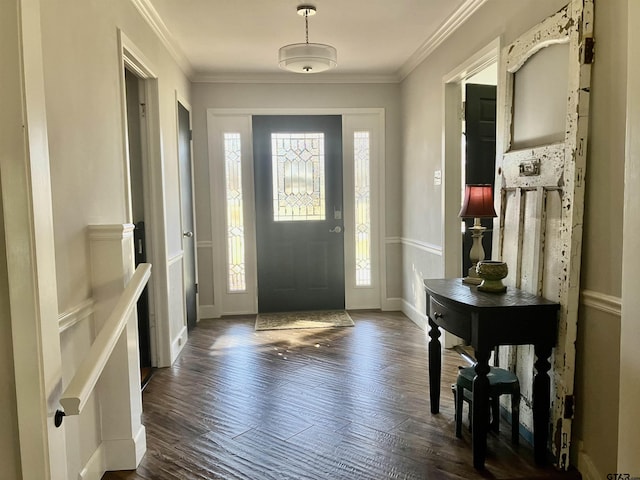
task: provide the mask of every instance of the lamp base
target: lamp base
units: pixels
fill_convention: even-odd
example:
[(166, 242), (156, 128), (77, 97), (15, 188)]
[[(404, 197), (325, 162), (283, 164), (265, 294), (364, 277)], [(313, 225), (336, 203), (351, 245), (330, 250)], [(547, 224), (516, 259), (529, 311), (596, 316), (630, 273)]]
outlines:
[(474, 263), (468, 270), (468, 274), (466, 277), (462, 278), (462, 283), (472, 285), (479, 285), (482, 283), (483, 279), (479, 277), (479, 276), (476, 270), (476, 263)]

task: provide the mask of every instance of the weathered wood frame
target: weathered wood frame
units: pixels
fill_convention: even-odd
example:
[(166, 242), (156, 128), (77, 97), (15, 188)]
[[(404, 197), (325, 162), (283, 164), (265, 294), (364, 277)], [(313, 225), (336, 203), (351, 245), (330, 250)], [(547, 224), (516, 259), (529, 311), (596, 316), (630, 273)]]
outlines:
[[(552, 405), (551, 448), (557, 467), (564, 469), (568, 468), (573, 410), (573, 398), (582, 234), (582, 222), (584, 206), (584, 180), (586, 160), (593, 31), (593, 0), (572, 0), (568, 5), (527, 32), (501, 51), (501, 92), (498, 115), (503, 135), (498, 137), (497, 153), (496, 187), (500, 192), (496, 199), (496, 206), (499, 213), (499, 227), (495, 232), (498, 258), (503, 258), (505, 233), (506, 229), (514, 229), (518, 244), (517, 265), (510, 265), (510, 283), (515, 286), (530, 289), (533, 293), (545, 296), (561, 304), (557, 343), (553, 357), (553, 390), (555, 394)], [(519, 150), (512, 150), (514, 82), (515, 73), (535, 54), (545, 47), (561, 43), (569, 43), (568, 88), (565, 137), (564, 142)], [(545, 262), (546, 209), (549, 192), (559, 192), (561, 199), (560, 245), (552, 254), (558, 264), (552, 271)], [(536, 239), (534, 258), (529, 261), (532, 271), (524, 272), (522, 261), (522, 241), (530, 241), (531, 235)], [(525, 235), (525, 194), (533, 193), (535, 199), (532, 214), (534, 229)], [(512, 350), (507, 356), (512, 368), (519, 362), (532, 363), (531, 350), (523, 350), (517, 354)], [(539, 171), (533, 175), (521, 175), (519, 170), (533, 160), (539, 161)], [(515, 201), (515, 211), (509, 219), (505, 215), (507, 194)], [(545, 285), (558, 286), (557, 293)], [(557, 278), (545, 278), (546, 273)], [(523, 275), (529, 275), (524, 283)]]

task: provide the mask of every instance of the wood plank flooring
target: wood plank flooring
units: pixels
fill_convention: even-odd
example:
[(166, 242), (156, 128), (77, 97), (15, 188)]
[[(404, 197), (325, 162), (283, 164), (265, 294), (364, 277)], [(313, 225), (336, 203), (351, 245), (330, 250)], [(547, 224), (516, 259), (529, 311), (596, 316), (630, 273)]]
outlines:
[(462, 439), (456, 439), (450, 386), (463, 359), (456, 353), (444, 350), (440, 414), (432, 415), (429, 409), (427, 367), (427, 336), (404, 315), (392, 312), (350, 312), (356, 326), (344, 328), (254, 332), (254, 316), (201, 321), (191, 333), (188, 342), (174, 367), (157, 370), (143, 392), (143, 420), (147, 433), (147, 453), (136, 471), (106, 473), (103, 480), (134, 479), (308, 480), (457, 479), (579, 479), (579, 474), (556, 472), (553, 467), (541, 468), (534, 465), (530, 448), (525, 443), (514, 449), (510, 442), (509, 426), (503, 421), (500, 434), (489, 434), (486, 469), (480, 473), (472, 467), (470, 434), (465, 426)]

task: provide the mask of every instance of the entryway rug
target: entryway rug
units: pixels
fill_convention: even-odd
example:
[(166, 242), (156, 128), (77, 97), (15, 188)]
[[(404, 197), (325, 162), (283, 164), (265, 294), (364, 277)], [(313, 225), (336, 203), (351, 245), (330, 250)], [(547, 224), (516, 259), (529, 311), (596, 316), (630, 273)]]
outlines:
[(261, 313), (256, 316), (255, 331), (270, 330), (319, 328), (342, 327), (354, 326), (354, 322), (346, 311), (342, 310), (332, 310), (328, 311), (306, 311), (271, 313)]

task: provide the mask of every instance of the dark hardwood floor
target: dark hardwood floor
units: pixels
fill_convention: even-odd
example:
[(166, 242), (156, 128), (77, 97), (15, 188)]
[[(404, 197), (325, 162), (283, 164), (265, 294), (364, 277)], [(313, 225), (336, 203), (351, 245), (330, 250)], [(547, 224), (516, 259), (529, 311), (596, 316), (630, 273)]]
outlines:
[(181, 356), (172, 368), (157, 370), (143, 392), (143, 420), (147, 434), (147, 453), (136, 471), (106, 473), (104, 480), (129, 479), (329, 480), (436, 479), (579, 479), (577, 472), (567, 473), (556, 472), (553, 467), (539, 468), (533, 462), (531, 450), (523, 440), (517, 449), (511, 445), (508, 425), (503, 421), (500, 434), (490, 434), (486, 469), (480, 473), (472, 467), (470, 432), (465, 427), (462, 439), (456, 438), (450, 386), (463, 359), (455, 352), (444, 350), (441, 407), (439, 415), (431, 415), (428, 402), (427, 349), (428, 337), (403, 314), (390, 312), (351, 312), (356, 327), (254, 332), (254, 316), (203, 321), (193, 330)]

